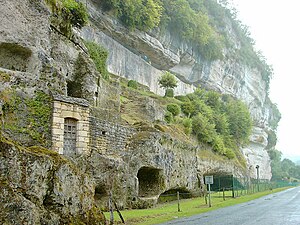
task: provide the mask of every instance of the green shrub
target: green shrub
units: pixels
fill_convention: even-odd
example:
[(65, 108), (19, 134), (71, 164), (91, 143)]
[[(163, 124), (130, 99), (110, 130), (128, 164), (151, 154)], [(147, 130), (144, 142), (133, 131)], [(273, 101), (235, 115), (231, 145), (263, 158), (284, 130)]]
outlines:
[(193, 132), (197, 137), (200, 142), (207, 143), (212, 143), (214, 139), (215, 135), (216, 137), (215, 125), (209, 122), (209, 121), (205, 116), (200, 113), (198, 115), (193, 117), (192, 120), (192, 130)]
[(175, 96), (175, 100), (176, 99), (183, 102), (188, 102), (189, 100), (190, 99), (186, 96), (180, 95), (179, 96)]
[(64, 18), (70, 20), (71, 24), (75, 26), (80, 28), (84, 26), (87, 22), (88, 20), (88, 16), (87, 11), (85, 7), (82, 2), (78, 2), (74, 0), (62, 0), (63, 6), (63, 13), (65, 13), (65, 14)]
[(181, 111), (188, 117), (189, 117), (193, 114), (194, 114), (195, 109), (193, 104), (191, 103), (193, 102), (188, 101), (181, 104)]
[(160, 86), (161, 87), (167, 89), (172, 89), (176, 87), (177, 87), (177, 81), (174, 75), (171, 73), (167, 71), (166, 72), (162, 74), (163, 75), (159, 78), (158, 82)]
[(252, 130), (252, 122), (251, 118), (250, 113), (246, 105), (242, 102), (238, 100), (234, 100), (232, 99), (226, 104), (225, 108), (228, 119), (230, 136), (231, 135), (241, 144), (247, 143)]
[(103, 78), (107, 80), (109, 79), (109, 75), (106, 66), (106, 62), (108, 55), (108, 53), (106, 49), (99, 45), (93, 42), (86, 41), (85, 44), (85, 45), (87, 48), (90, 55), (90, 56), (95, 64), (96, 67), (98, 71), (102, 76)]
[(172, 113), (168, 111), (165, 113), (165, 120), (167, 123), (171, 123), (174, 122), (174, 118)]
[(228, 159), (233, 159), (235, 157), (235, 153), (233, 152), (234, 151), (228, 148), (226, 148), (225, 155)]
[(133, 80), (129, 80), (127, 86), (133, 88), (133, 89), (137, 89), (138, 85), (137, 81)]
[(224, 155), (226, 151), (224, 143), (222, 137), (218, 135), (216, 135), (213, 140), (212, 142), (212, 146), (213, 150), (222, 155)]
[(160, 0), (149, 0), (145, 1), (137, 0), (124, 0), (120, 1), (114, 0), (104, 0), (100, 2), (102, 3), (104, 9), (109, 10), (113, 10), (115, 14), (120, 20), (124, 25), (133, 30), (137, 28), (141, 30), (146, 31), (158, 26), (163, 11), (162, 4)]
[(184, 118), (182, 122), (183, 126), (184, 126), (184, 130), (185, 134), (190, 135), (192, 132), (192, 120), (189, 118)]
[(173, 114), (173, 116), (175, 116), (179, 115), (180, 111), (180, 107), (176, 104), (168, 104), (167, 106), (167, 110)]
[(79, 2), (75, 0), (46, 0), (46, 2), (50, 5), (52, 13), (54, 14), (51, 19), (51, 23), (55, 25), (57, 29), (58, 29), (64, 34), (68, 37), (72, 35), (72, 26), (75, 26), (80, 28), (87, 24), (88, 20), (88, 14), (86, 8), (82, 2)]
[(174, 90), (172, 89), (166, 89), (165, 93), (165, 97), (168, 97), (173, 98), (174, 96)]

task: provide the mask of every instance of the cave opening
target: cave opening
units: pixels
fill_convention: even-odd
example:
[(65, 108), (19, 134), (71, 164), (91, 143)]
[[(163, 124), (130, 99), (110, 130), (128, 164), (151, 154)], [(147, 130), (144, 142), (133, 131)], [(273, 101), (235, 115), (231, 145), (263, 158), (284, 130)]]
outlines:
[(94, 197), (95, 201), (98, 201), (105, 197), (109, 196), (108, 195), (106, 188), (107, 187), (103, 184), (100, 184), (95, 187), (95, 192)]
[(148, 167), (143, 167), (139, 169), (137, 176), (139, 185), (138, 189), (139, 197), (147, 197), (154, 196), (159, 194), (162, 188), (164, 188), (164, 180), (162, 174), (162, 170), (160, 169)]
[(27, 72), (28, 65), (30, 60), (31, 55), (32, 57), (32, 52), (29, 48), (13, 43), (0, 43), (0, 67), (10, 70), (23, 72)]

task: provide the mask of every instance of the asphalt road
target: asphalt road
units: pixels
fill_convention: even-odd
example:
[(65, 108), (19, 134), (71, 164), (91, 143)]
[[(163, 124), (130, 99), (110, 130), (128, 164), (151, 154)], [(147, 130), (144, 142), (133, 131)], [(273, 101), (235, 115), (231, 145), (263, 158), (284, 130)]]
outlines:
[(220, 209), (190, 217), (174, 220), (160, 225), (202, 225), (200, 224), (207, 225), (300, 225), (300, 187), (285, 190), (285, 191), (265, 196), (261, 198), (244, 203)]

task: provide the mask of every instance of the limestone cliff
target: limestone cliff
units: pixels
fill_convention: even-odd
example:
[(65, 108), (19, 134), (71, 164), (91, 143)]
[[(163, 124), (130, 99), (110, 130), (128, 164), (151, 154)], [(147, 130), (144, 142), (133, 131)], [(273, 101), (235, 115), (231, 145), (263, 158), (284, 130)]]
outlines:
[[(268, 141), (268, 131), (271, 130), (269, 123), (274, 117), (271, 107), (271, 103), (268, 97), (268, 85), (264, 79), (260, 71), (240, 63), (233, 57), (215, 61), (205, 61), (198, 52), (194, 50), (194, 46), (175, 35), (171, 35), (168, 30), (161, 31), (157, 29), (150, 32), (132, 31), (127, 29), (115, 19), (103, 12), (97, 1), (91, 1), (88, 7), (91, 19), (91, 25), (84, 28), (81, 32), (81, 36), (85, 39), (94, 41), (106, 47), (110, 52), (108, 60), (108, 67), (109, 71), (120, 76), (135, 80), (150, 87), (150, 90), (158, 94), (162, 95), (163, 91), (158, 85), (157, 81), (163, 70), (168, 70), (176, 74), (179, 82), (178, 86), (175, 90), (175, 94), (182, 95), (182, 94), (191, 93), (198, 84), (209, 89), (216, 90), (224, 94), (229, 94), (244, 101), (249, 107), (254, 123), (253, 133), (250, 144), (242, 150), (248, 162), (252, 177), (256, 177), (254, 167), (259, 164), (262, 169), (261, 178), (270, 180), (271, 176), (270, 160), (266, 149)], [(227, 29), (231, 30), (232, 35), (231, 37), (238, 46), (239, 42), (232, 30), (229, 23)], [(144, 60), (144, 56), (147, 56), (147, 60)]]
[[(16, 216), (16, 211), (8, 205), (10, 201), (20, 208), (29, 207), (16, 224), (28, 223), (57, 224), (61, 222), (73, 222), (77, 219), (91, 225), (94, 218), (101, 215), (95, 208), (95, 203), (105, 209), (110, 191), (120, 207), (145, 207), (155, 204), (160, 194), (170, 190), (181, 189), (197, 195), (203, 191), (203, 176), (207, 174), (229, 174), (247, 179), (254, 177), (255, 165), (258, 164), (262, 167), (261, 174), (262, 179), (270, 179), (270, 162), (266, 151), (267, 141), (268, 122), (272, 115), (267, 96), (266, 85), (259, 72), (229, 60), (210, 62), (201, 60), (188, 43), (180, 42), (167, 32), (163, 33), (156, 31), (149, 33), (128, 30), (112, 18), (105, 15), (93, 1), (87, 1), (88, 10), (90, 15), (90, 24), (82, 29), (73, 28), (71, 34), (63, 33), (57, 20), (57, 16), (45, 1), (14, 0), (7, 2), (0, 2), (0, 35), (0, 105), (1, 133), (23, 146), (41, 146), (37, 148), (23, 148), (7, 142), (1, 142), (0, 166), (2, 191), (0, 219), (10, 221), (8, 215)], [(149, 89), (155, 93), (162, 95), (163, 91), (156, 82), (164, 69), (176, 73), (179, 84), (175, 91), (177, 95), (192, 92), (197, 84), (240, 98), (247, 102), (255, 122), (251, 143), (243, 151), (248, 165), (240, 155), (234, 160), (218, 157), (210, 150), (209, 146), (201, 145), (174, 126), (167, 126), (163, 121), (165, 111), (162, 99), (152, 93), (143, 96), (137, 91), (122, 86), (122, 77), (135, 80), (144, 85), (140, 87), (144, 92)], [(81, 38), (88, 40), (93, 40), (109, 49), (108, 70), (117, 76), (108, 81), (101, 77), (89, 55)], [(66, 138), (76, 133), (75, 140)], [(150, 61), (142, 59), (146, 55)], [(127, 123), (122, 119), (127, 116)]]

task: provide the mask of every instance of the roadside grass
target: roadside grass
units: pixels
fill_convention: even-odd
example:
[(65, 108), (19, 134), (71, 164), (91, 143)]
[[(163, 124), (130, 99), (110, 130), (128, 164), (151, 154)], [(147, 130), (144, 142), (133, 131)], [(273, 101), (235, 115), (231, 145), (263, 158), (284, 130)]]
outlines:
[[(205, 199), (202, 197), (187, 199), (180, 200), (180, 206), (181, 212), (178, 212), (178, 208), (177, 201), (157, 205), (155, 208), (145, 209), (131, 210), (127, 210), (121, 211), (122, 215), (125, 220), (127, 225), (148, 225), (157, 224), (165, 222), (182, 217), (186, 217), (207, 212), (221, 208), (238, 204), (250, 201), (267, 195), (285, 190), (291, 187), (284, 187), (252, 194), (242, 196), (235, 198), (231, 198), (227, 197), (225, 201), (221, 198), (220, 198), (218, 193), (212, 194), (212, 207), (209, 208), (205, 203)], [(122, 224), (116, 212), (114, 212), (115, 224)], [(105, 212), (105, 217), (110, 218), (109, 212)]]

